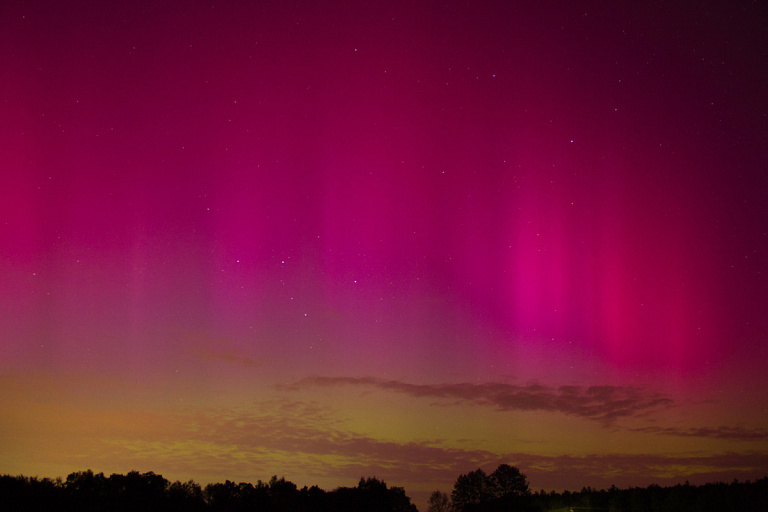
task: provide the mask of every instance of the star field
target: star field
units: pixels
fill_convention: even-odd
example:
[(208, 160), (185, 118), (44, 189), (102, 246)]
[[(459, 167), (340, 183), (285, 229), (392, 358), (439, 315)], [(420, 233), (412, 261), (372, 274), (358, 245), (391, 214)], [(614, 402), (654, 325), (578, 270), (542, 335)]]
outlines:
[(520, 465), (534, 488), (558, 489), (761, 477), (768, 471), (765, 447), (768, 286), (766, 67), (765, 8), (757, 4), (607, 6), (592, 2), (515, 5), (502, 2), (328, 3), (233, 2), (183, 3), (18, 2), (0, 12), (0, 330), (0, 473), (58, 476), (89, 467), (104, 472), (155, 471), (173, 479), (256, 481), (278, 473), (295, 482), (332, 488), (375, 475), (405, 488), (421, 508), (431, 490), (447, 490), (461, 472), (506, 463)]

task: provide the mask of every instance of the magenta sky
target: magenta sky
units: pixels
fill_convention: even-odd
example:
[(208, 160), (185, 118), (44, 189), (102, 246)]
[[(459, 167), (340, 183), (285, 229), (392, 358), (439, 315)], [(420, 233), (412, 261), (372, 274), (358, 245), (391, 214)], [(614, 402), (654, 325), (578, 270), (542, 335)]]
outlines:
[(535, 2), (533, 7), (506, 2), (80, 2), (11, 2), (0, 13), (0, 472), (55, 476), (86, 468), (108, 472), (139, 470), (206, 481), (267, 479), (276, 472), (297, 483), (333, 487), (375, 474), (421, 501), (432, 489), (448, 490), (459, 473), (504, 462), (520, 465), (535, 488), (557, 489), (760, 477), (768, 473), (768, 347), (768, 120), (767, 9), (755, 3), (682, 7), (647, 2), (627, 7), (588, 2)]

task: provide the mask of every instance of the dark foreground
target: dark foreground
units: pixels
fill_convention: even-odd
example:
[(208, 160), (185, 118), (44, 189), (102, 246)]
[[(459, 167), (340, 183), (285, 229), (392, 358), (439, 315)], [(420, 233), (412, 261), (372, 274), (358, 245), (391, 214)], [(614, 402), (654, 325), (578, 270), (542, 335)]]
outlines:
[[(402, 487), (390, 487), (375, 478), (361, 479), (357, 487), (340, 487), (332, 491), (325, 491), (316, 486), (299, 489), (295, 484), (282, 478), (273, 477), (269, 482), (245, 483), (226, 482), (208, 485), (204, 488), (195, 482), (172, 482), (152, 472), (104, 475), (89, 470), (70, 474), (66, 480), (6, 475), (0, 477), (0, 510), (9, 512), (34, 511), (111, 512), (132, 511), (196, 512), (239, 511), (262, 512), (418, 512)], [(549, 493), (544, 492), (513, 494), (462, 504), (452, 500), (441, 503), (431, 501), (430, 512), (587, 512), (591, 511), (632, 512), (768, 512), (768, 476), (753, 482), (712, 483), (698, 486), (686, 484), (669, 487), (652, 486), (641, 488), (597, 490), (586, 488), (579, 492)]]
[(329, 492), (316, 487), (298, 489), (295, 484), (282, 478), (273, 477), (269, 482), (245, 483), (227, 482), (207, 485), (204, 489), (193, 481), (172, 483), (154, 472), (142, 473), (134, 471), (125, 475), (117, 474), (105, 477), (103, 473), (95, 474), (90, 470), (70, 474), (66, 480), (39, 479), (21, 476), (0, 476), (0, 510), (11, 512), (31, 511), (94, 512), (219, 512), (329, 512), (333, 511), (346, 512), (418, 512), (401, 487), (390, 487), (375, 478), (361, 479), (359, 485), (353, 488), (342, 487)]

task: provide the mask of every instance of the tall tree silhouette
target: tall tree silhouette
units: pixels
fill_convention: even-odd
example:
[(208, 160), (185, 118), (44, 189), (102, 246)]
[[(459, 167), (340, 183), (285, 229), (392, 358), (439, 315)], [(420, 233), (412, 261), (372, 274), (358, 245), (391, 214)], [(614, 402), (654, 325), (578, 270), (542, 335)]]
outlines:
[(88, 512), (104, 510), (110, 507), (114, 501), (114, 496), (110, 491), (107, 478), (101, 473), (94, 474), (92, 470), (89, 469), (85, 471), (75, 472), (68, 475), (66, 479), (65, 486), (67, 496), (69, 503), (76, 503), (78, 508), (84, 512)]
[(159, 511), (167, 509), (167, 490), (170, 484), (165, 478), (152, 472), (142, 473), (131, 471), (125, 475), (113, 474), (109, 477), (107, 484), (114, 511), (126, 511), (143, 510), (148, 512), (153, 511)]
[(524, 500), (521, 498), (529, 496), (530, 492), (526, 477), (518, 468), (502, 463), (491, 475), (487, 475), (481, 468), (469, 473), (460, 475), (457, 479), (452, 494), (453, 511), (458, 512), (466, 512), (470, 510), (482, 510), (490, 507), (501, 508), (509, 507), (518, 508), (522, 507)]
[(492, 490), (492, 484), (487, 474), (482, 469), (478, 469), (469, 473), (460, 475), (455, 482), (451, 497), (454, 511), (459, 512), (463, 512), (468, 506), (482, 503), (489, 500), (494, 497)]
[(529, 486), (525, 474), (521, 473), (518, 468), (507, 464), (501, 464), (490, 476), (493, 493), (497, 497), (501, 497), (511, 495), (525, 495), (530, 494)]
[(451, 509), (451, 505), (449, 497), (446, 493), (439, 491), (434, 491), (431, 495), (428, 502), (428, 512), (449, 512)]

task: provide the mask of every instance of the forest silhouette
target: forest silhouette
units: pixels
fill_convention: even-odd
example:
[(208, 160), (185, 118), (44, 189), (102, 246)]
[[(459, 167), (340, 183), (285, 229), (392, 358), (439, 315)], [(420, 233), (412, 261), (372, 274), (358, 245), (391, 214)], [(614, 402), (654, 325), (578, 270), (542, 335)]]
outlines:
[[(72, 473), (64, 479), (0, 475), (0, 510), (11, 512), (41, 511), (116, 512), (128, 511), (207, 512), (418, 512), (402, 487), (390, 487), (378, 478), (361, 478), (356, 487), (339, 487), (329, 492), (316, 486), (300, 488), (283, 477), (274, 476), (267, 482), (259, 481), (255, 484), (229, 481), (202, 486), (194, 481), (172, 482), (153, 472), (104, 475), (88, 470)], [(670, 487), (654, 485), (644, 488), (598, 490), (587, 487), (578, 492), (531, 492), (525, 475), (513, 466), (502, 464), (490, 475), (480, 469), (458, 476), (451, 495), (436, 490), (430, 498), (427, 512), (581, 512), (598, 511), (621, 512), (761, 512), (768, 510), (768, 477), (753, 481), (692, 485), (687, 483)]]

